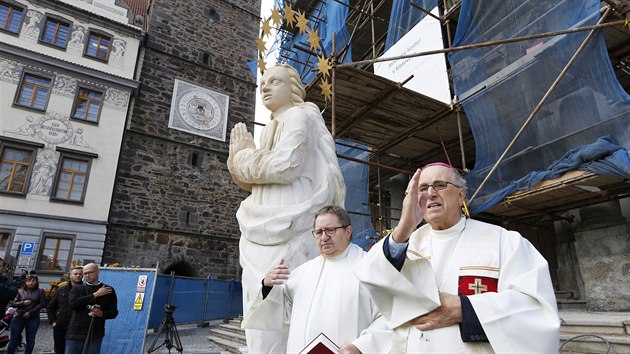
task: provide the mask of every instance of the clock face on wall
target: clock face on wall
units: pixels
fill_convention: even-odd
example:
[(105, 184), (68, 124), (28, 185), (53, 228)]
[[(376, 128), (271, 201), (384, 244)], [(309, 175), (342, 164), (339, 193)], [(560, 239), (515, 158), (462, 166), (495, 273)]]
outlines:
[(229, 97), (214, 91), (179, 80), (175, 80), (175, 84), (171, 106), (171, 112), (169, 120), (169, 127), (175, 129), (185, 131), (193, 134), (205, 136), (213, 139), (225, 141), (225, 133), (227, 125), (227, 116)]
[(192, 127), (201, 130), (209, 130), (217, 126), (222, 115), (221, 109), (217, 101), (211, 96), (205, 93), (192, 91), (186, 94), (181, 97), (178, 108), (180, 114), (184, 121)]

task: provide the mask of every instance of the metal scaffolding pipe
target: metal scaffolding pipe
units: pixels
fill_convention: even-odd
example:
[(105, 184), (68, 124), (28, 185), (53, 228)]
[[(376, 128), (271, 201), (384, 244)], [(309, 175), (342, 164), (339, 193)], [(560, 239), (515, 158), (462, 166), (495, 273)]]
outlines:
[(595, 25), (589, 26), (578, 27), (571, 29), (524, 36), (500, 40), (490, 41), (461, 46), (428, 51), (417, 53), (391, 57), (373, 59), (341, 64), (338, 65), (339, 68), (356, 66), (397, 60), (424, 56), (445, 53), (492, 46), (517, 42), (528, 40), (555, 36), (559, 35), (590, 31), (597, 29), (616, 26), (625, 24), (625, 20), (619, 20), (607, 23), (599, 23)]

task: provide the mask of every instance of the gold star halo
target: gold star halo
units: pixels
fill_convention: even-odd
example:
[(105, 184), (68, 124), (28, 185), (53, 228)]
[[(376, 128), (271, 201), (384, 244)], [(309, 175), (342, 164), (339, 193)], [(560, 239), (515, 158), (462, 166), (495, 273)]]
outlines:
[(262, 23), (261, 27), (263, 35), (262, 35), (263, 37), (271, 35), (271, 30), (272, 28), (270, 24), (270, 18), (266, 18)]
[(297, 22), (295, 26), (299, 29), (299, 33), (303, 33), (307, 31), (308, 27), (309, 21), (306, 17), (304, 12), (300, 11), (298, 11), (298, 16), (297, 14), (296, 20)]
[(263, 37), (259, 37), (256, 42), (257, 44), (257, 48), (260, 53), (264, 52), (267, 50), (265, 46), (266, 46), (266, 42), (264, 41)]
[(288, 27), (292, 27), (296, 21), (294, 12), (292, 7), (291, 4), (287, 4), (284, 8), (283, 10), (284, 14), (283, 17), (286, 22)]
[(330, 76), (330, 71), (332, 67), (330, 64), (330, 59), (326, 58), (322, 55), (323, 56), (318, 56), (318, 62), (317, 64), (319, 71), (322, 75), (322, 77)]
[(333, 94), (331, 88), (331, 84), (324, 78), (321, 79), (321, 84), (318, 86), (321, 88), (321, 92), (324, 96), (326, 100), (330, 100)]
[(270, 17), (271, 18), (274, 25), (280, 25), (282, 20), (282, 15), (280, 14), (280, 10), (274, 6), (274, 7), (272, 10)]
[(263, 57), (261, 56), (260, 56), (257, 61), (258, 62), (257, 64), (259, 69), (263, 74), (266, 70), (266, 63)]
[(310, 28), (306, 31), (309, 37), (307, 40), (312, 50), (318, 50), (321, 48), (320, 43), (321, 39), (318, 34), (318, 29), (314, 29)]

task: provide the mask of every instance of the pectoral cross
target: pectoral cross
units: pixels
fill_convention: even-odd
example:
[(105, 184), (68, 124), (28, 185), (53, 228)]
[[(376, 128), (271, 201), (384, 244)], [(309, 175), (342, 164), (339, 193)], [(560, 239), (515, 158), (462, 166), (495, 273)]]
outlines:
[(474, 290), (475, 294), (480, 294), (487, 291), (487, 286), (482, 284), (482, 283), (481, 279), (477, 278), (475, 278), (474, 283), (472, 283), (468, 285), (468, 289), (473, 290)]

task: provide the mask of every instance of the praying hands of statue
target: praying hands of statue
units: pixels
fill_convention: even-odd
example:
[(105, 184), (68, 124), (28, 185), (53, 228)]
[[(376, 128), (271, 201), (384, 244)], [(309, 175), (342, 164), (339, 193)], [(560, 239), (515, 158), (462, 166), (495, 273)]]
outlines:
[(418, 330), (425, 331), (450, 326), (461, 322), (462, 320), (461, 301), (459, 296), (441, 292), (439, 294), (441, 306), (426, 314), (418, 317), (410, 321), (411, 324), (415, 326)]
[[(256, 149), (256, 147), (253, 136), (247, 131), (247, 127), (242, 123), (237, 123), (232, 129), (230, 135), (229, 154), (227, 162), (228, 168), (231, 174), (235, 177), (236, 167), (234, 164), (234, 158), (237, 153), (245, 149)], [(246, 183), (234, 178), (235, 181), (238, 186), (246, 190), (251, 192), (251, 184)]]
[(426, 211), (426, 207), (428, 198), (428, 193), (421, 193), (418, 188), (419, 181), (421, 173), (421, 169), (417, 169), (410, 181), (406, 189), (402, 207), (401, 216), (398, 224), (395, 228), (392, 234), (393, 239), (398, 243), (403, 243), (408, 241), (411, 234), (422, 220)]
[(339, 354), (362, 354), (362, 353), (354, 344), (350, 343), (349, 343), (342, 346), (339, 351)]
[(290, 272), (287, 265), (284, 263), (284, 259), (281, 259), (280, 263), (270, 270), (266, 275), (263, 282), (265, 286), (270, 287), (283, 284), (288, 279)]

